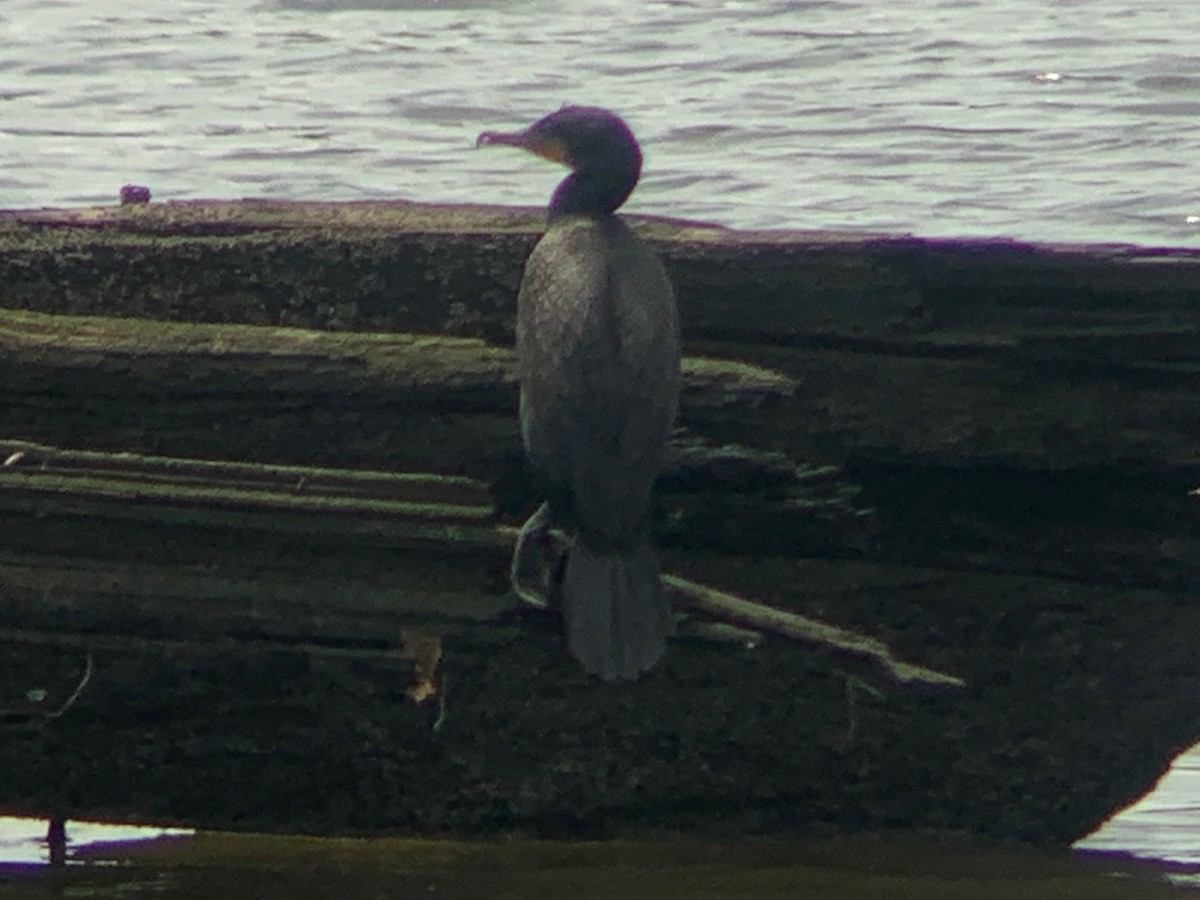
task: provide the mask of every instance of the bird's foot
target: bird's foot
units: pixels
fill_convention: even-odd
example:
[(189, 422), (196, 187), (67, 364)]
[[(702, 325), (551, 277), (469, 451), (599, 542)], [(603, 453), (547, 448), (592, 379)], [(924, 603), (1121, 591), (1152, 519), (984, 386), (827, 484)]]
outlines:
[(549, 609), (550, 580), (543, 565), (538, 588), (527, 586), (521, 580), (522, 563), (528, 545), (532, 540), (544, 548), (548, 541), (550, 522), (550, 509), (548, 503), (543, 503), (523, 525), (518, 535), (510, 566), (510, 584), (514, 593), (522, 603), (538, 609)]

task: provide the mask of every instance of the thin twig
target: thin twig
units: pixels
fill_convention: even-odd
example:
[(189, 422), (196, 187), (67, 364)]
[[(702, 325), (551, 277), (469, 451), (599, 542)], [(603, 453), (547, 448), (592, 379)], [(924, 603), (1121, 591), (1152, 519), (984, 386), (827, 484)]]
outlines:
[(661, 579), (680, 603), (709, 615), (744, 626), (802, 641), (818, 644), (873, 659), (885, 668), (896, 680), (907, 683), (914, 682), (959, 687), (965, 686), (965, 681), (959, 677), (902, 661), (896, 658), (889, 647), (880, 640), (790, 612), (756, 603), (674, 575), (664, 574)]
[[(895, 657), (890, 648), (880, 640), (784, 610), (768, 606), (671, 574), (662, 574), (661, 579), (677, 606), (685, 606), (717, 619), (761, 632), (766, 632), (847, 652), (876, 661), (896, 680), (906, 683), (922, 683), (942, 686), (965, 687), (965, 681), (957, 676), (905, 662)], [(548, 529), (547, 536), (557, 554), (569, 549), (569, 538), (557, 529)]]
[(94, 661), (91, 652), (86, 652), (84, 659), (84, 670), (74, 689), (58, 708), (49, 712), (7, 709), (0, 709), (0, 725), (12, 728), (26, 727), (32, 723), (38, 725), (58, 719), (72, 707), (83, 693), (90, 681), (94, 670)]
[(94, 668), (93, 655), (89, 651), (85, 656), (85, 667), (83, 675), (73, 691), (56, 711), (44, 715), (46, 722), (59, 718), (71, 708), (80, 697), (90, 681)]

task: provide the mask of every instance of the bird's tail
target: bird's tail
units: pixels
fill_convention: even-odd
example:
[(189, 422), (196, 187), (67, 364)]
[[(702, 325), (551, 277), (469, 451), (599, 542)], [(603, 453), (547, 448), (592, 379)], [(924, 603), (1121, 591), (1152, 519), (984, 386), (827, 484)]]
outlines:
[(585, 670), (607, 681), (632, 680), (655, 664), (664, 652), (667, 638), (673, 628), (670, 604), (660, 585), (659, 568), (652, 548), (646, 540), (620, 554), (599, 554), (578, 542), (569, 553), (562, 583), (562, 606), (568, 647)]

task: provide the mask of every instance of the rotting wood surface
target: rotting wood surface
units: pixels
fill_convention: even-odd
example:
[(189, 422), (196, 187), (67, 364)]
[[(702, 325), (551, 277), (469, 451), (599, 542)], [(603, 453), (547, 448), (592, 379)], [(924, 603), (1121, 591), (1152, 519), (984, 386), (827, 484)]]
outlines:
[[(573, 668), (550, 621), (517, 617), (505, 592), (503, 547), (461, 554), (343, 526), (318, 503), (212, 521), (122, 518), (79, 498), (71, 511), (9, 504), (0, 519), (11, 666), (1, 707), (28, 727), (12, 730), (3, 805), (269, 829), (610, 834), (679, 827), (739, 833), (917, 827), (1066, 842), (1148, 784), (1173, 751), (1198, 738), (1195, 595), (1200, 582), (1198, 416), (1200, 253), (1127, 247), (1039, 247), (1000, 241), (925, 241), (905, 236), (735, 232), (696, 224), (641, 220), (678, 283), (688, 354), (720, 362), (694, 365), (656, 527), (667, 571), (876, 637), (907, 658), (965, 678), (966, 692), (897, 687), (854, 660), (767, 638), (752, 648), (682, 634), (662, 668), (634, 687), (595, 686)], [(414, 205), (235, 202), (3, 214), (0, 229), (0, 436), (73, 448), (306, 468), (438, 473), (511, 525), (530, 507), (515, 433), (508, 333), (521, 260), (540, 228), (533, 212)], [(423, 608), (441, 647), (436, 698), (415, 703), (413, 678), (433, 657), (394, 611)], [(39, 726), (26, 692), (48, 687), (47, 709), (77, 686), (86, 653), (95, 665), (85, 690), (64, 714)]]

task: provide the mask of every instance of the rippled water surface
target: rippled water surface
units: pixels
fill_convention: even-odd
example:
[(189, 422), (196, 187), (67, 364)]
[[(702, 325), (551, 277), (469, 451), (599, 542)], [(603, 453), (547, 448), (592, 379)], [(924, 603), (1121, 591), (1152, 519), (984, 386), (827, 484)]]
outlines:
[(480, 129), (519, 126), (565, 102), (597, 103), (622, 111), (645, 143), (648, 170), (630, 208), (740, 226), (910, 231), (928, 235), (1009, 235), (1028, 239), (1200, 245), (1200, 3), (1114, 0), (898, 0), (885, 4), (855, 0), (331, 0), (6, 0), (0, 11), (0, 207), (110, 203), (125, 181), (150, 185), (156, 199), (253, 196), (342, 199), (404, 197), (423, 200), (542, 204), (558, 177), (543, 162), (505, 151), (474, 151), (473, 138)]

